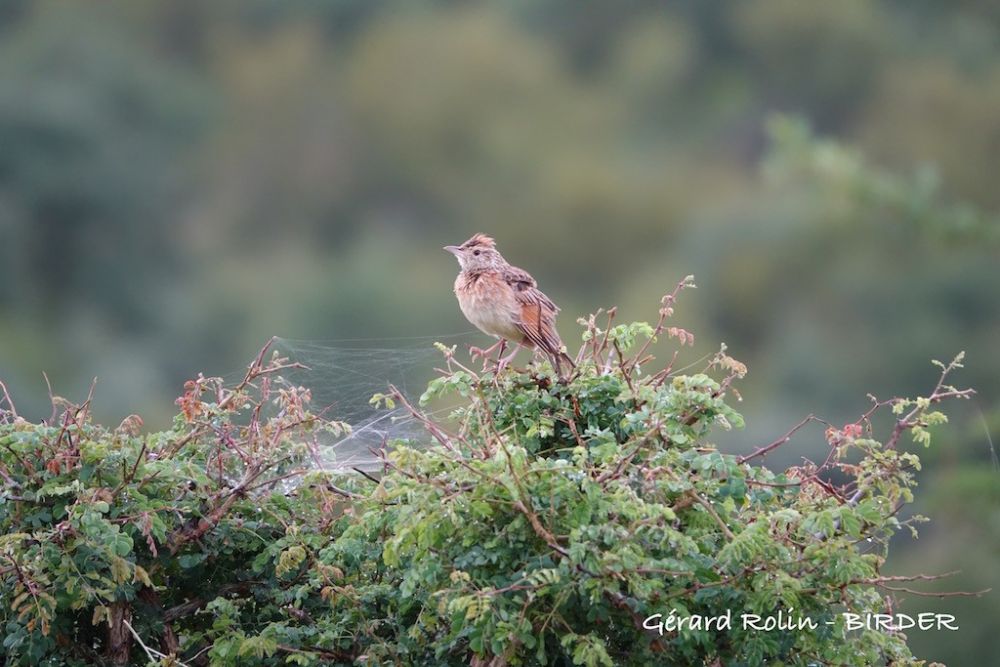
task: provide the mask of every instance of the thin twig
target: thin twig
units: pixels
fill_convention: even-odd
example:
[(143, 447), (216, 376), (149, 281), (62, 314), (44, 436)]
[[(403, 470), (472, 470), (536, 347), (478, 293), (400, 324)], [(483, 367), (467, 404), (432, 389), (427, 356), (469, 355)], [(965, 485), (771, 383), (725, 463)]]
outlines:
[(692, 489), (688, 489), (688, 494), (699, 504), (705, 509), (716, 522), (726, 537), (731, 541), (735, 539), (735, 536), (719, 515), (709, 501), (705, 500), (702, 496)]
[(5, 400), (9, 407), (8, 412), (12, 415), (14, 419), (18, 419), (18, 414), (14, 403), (9, 394), (7, 387), (1, 379), (0, 382), (0, 390), (2, 390), (3, 396)]
[(417, 419), (440, 444), (450, 451), (454, 452), (455, 448), (450, 439), (440, 428), (414, 407), (406, 398), (399, 389), (392, 385), (389, 388), (394, 399), (401, 403), (410, 413), (416, 419)]
[(57, 414), (57, 410), (55, 396), (53, 395), (51, 383), (45, 371), (42, 371), (43, 378), (45, 379), (48, 394), (52, 410), (49, 420), (50, 423), (55, 421)]
[(360, 474), (364, 477), (376, 484), (380, 484), (381, 482), (379, 479), (373, 476), (361, 469), (356, 467), (352, 467), (352, 470)]
[(927, 592), (919, 591), (906, 587), (898, 586), (890, 586), (876, 582), (865, 582), (868, 583), (873, 583), (881, 588), (896, 592), (902, 592), (923, 597), (935, 597), (939, 598), (950, 597), (980, 597), (992, 591), (991, 587), (977, 591), (960, 591), (938, 592)]
[(779, 447), (788, 442), (795, 433), (812, 421), (816, 421), (816, 417), (812, 414), (810, 414), (789, 430), (786, 434), (769, 444), (761, 447), (749, 454), (739, 457), (737, 461), (741, 464), (760, 456), (765, 456), (771, 451)]
[(339, 487), (327, 481), (326, 485), (328, 489), (339, 495), (352, 499), (358, 499), (365, 497), (360, 495)]
[(130, 623), (126, 620), (122, 618), (122, 623), (126, 626), (135, 639), (144, 650), (151, 661), (158, 662), (158, 659), (166, 659), (171, 661), (180, 667), (189, 667), (186, 663), (182, 662), (176, 658), (163, 653), (146, 645)]

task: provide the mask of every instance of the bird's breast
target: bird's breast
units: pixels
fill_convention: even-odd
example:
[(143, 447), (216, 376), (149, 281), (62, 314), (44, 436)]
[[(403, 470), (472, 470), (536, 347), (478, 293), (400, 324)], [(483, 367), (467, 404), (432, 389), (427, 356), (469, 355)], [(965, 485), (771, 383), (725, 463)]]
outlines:
[(455, 283), (455, 293), (463, 313), (471, 323), (485, 333), (520, 343), (524, 337), (518, 326), (519, 310), (513, 291), (502, 279), (485, 274), (460, 274)]

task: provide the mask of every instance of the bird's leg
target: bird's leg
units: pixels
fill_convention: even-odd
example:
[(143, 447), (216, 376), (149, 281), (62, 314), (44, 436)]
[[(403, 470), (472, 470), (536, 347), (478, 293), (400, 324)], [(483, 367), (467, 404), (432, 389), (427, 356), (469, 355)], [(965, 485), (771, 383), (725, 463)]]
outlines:
[[(498, 357), (497, 362), (497, 373), (499, 374), (511, 361), (521, 349), (521, 343), (516, 343), (513, 351), (506, 357)], [(503, 350), (501, 348), (501, 355)]]
[[(507, 339), (501, 338), (497, 345), (493, 347), (499, 347), (498, 355), (496, 360), (492, 362), (495, 370), (495, 374), (498, 375), (503, 368), (502, 361), (502, 357), (507, 345)], [(483, 372), (487, 371), (491, 362), (489, 360), (484, 361)]]
[(506, 349), (507, 344), (507, 340), (505, 338), (501, 338), (499, 342), (499, 346), (498, 355), (495, 363), (497, 364), (498, 372), (500, 369), (500, 364), (502, 360), (503, 354)]

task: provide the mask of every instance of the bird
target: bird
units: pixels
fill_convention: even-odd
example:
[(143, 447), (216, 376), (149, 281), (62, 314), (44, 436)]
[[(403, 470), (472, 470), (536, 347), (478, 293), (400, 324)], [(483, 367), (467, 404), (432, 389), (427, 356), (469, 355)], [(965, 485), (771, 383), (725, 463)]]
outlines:
[[(573, 360), (567, 355), (555, 325), (556, 316), (560, 310), (551, 299), (538, 289), (536, 280), (525, 270), (511, 265), (497, 250), (494, 239), (479, 232), (460, 245), (444, 246), (444, 250), (455, 255), (461, 270), (454, 283), (454, 291), (461, 310), (467, 319), (480, 330), (500, 340), (488, 349), (471, 348), (472, 355), (487, 357), (498, 347), (497, 374), (504, 369), (522, 346), (539, 350), (550, 358), (559, 376), (563, 378), (562, 365), (564, 361), (574, 369)], [(508, 342), (515, 344), (515, 350), (507, 357), (502, 357)]]

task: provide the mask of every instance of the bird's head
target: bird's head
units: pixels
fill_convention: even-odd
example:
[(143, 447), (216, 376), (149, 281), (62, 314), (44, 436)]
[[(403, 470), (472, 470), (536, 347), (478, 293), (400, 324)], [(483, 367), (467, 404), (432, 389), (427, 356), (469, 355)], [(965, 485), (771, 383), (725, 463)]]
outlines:
[(470, 271), (494, 269), (502, 268), (506, 263), (504, 259), (496, 249), (494, 240), (490, 237), (483, 234), (477, 234), (459, 246), (446, 246), (442, 249), (454, 254), (463, 271)]

